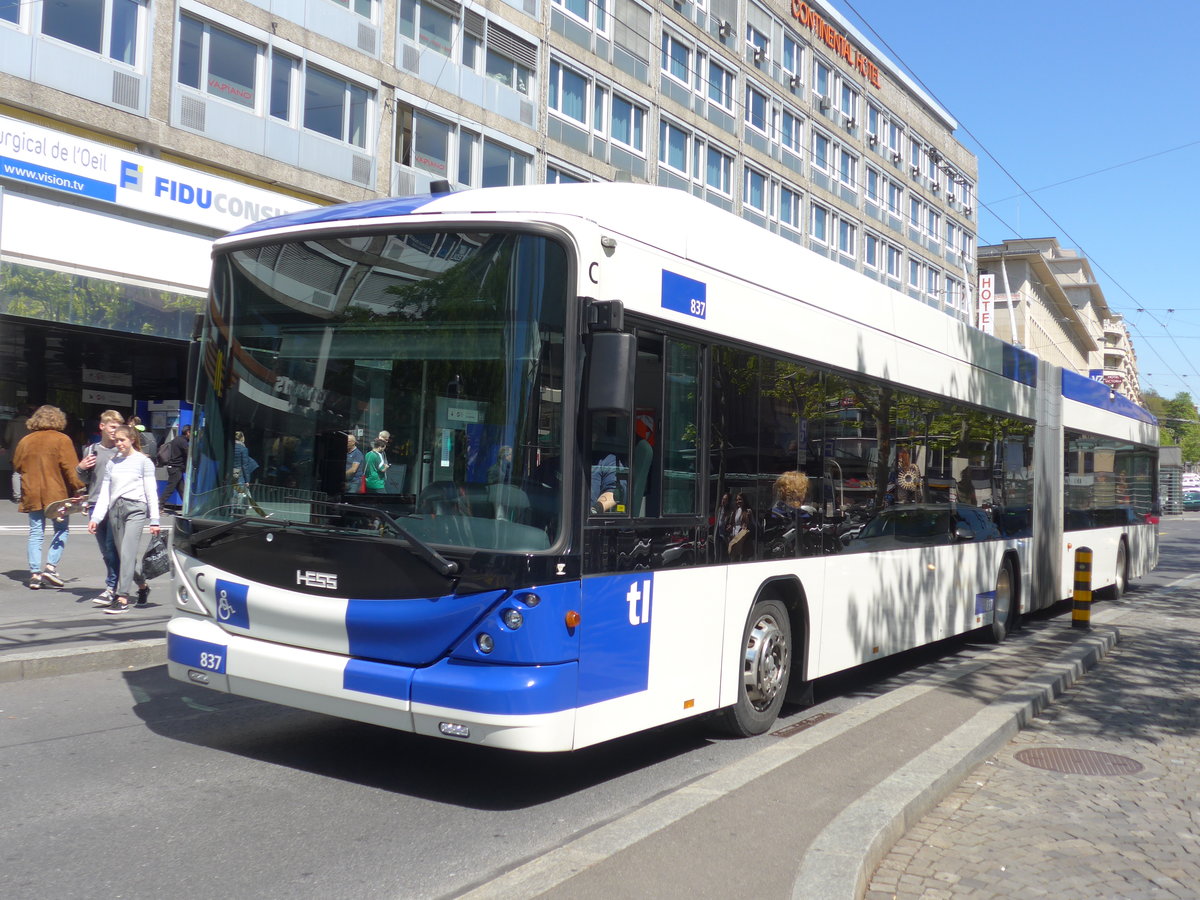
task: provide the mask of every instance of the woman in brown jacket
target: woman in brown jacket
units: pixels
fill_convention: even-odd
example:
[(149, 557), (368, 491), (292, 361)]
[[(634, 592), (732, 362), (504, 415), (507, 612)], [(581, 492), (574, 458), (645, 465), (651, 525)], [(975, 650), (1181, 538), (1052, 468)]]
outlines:
[(45, 507), (49, 504), (83, 492), (85, 488), (75, 471), (79, 461), (69, 438), (63, 431), (66, 425), (65, 413), (57, 407), (46, 405), (36, 410), (26, 423), (29, 433), (17, 443), (13, 458), (13, 469), (21, 474), (21, 496), (19, 510), (29, 514), (28, 562), (31, 575), (28, 587), (38, 590), (44, 582), (60, 588), (64, 583), (57, 571), (57, 565), (63, 553), (68, 535), (69, 516), (53, 520), (54, 535), (49, 548), (46, 567), (42, 570), (42, 553), (45, 523)]

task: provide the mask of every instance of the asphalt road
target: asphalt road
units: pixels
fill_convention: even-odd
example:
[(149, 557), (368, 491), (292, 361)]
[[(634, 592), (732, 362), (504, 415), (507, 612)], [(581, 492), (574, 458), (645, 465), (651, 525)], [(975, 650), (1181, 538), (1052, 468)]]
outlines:
[[(565, 755), (521, 755), (432, 740), (211, 692), (168, 680), (163, 666), (0, 683), (0, 790), (4, 799), (5, 827), (0, 834), (1, 893), (8, 898), (318, 897), (449, 898), (780, 741), (776, 733), (751, 740), (716, 739), (702, 722), (685, 723)], [(817, 706), (787, 710), (776, 731), (826, 712), (837, 715), (869, 699), (990, 653), (989, 646), (959, 639), (817, 683)], [(1064, 625), (1070, 613), (1036, 616), (1015, 641)], [(1168, 542), (1166, 553), (1187, 553), (1182, 542)]]

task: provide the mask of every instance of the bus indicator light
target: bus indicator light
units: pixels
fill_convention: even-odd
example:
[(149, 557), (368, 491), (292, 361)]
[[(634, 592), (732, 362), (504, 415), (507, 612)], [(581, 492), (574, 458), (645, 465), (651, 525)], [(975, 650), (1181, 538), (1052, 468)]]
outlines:
[(440, 732), (444, 735), (452, 737), (470, 738), (470, 730), (468, 726), (456, 723), (446, 722), (440, 722), (438, 727)]
[(567, 627), (572, 629), (576, 627), (580, 624), (581, 618), (580, 614), (574, 610), (569, 610), (565, 616), (565, 623)]

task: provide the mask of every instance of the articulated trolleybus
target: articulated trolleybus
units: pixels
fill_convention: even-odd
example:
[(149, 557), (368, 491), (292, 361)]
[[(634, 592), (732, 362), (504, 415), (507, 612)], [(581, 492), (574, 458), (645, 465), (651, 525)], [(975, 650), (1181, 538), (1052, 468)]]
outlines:
[(499, 188), (335, 206), (262, 222), (217, 241), (211, 296), (195, 358), (195, 419), (187, 492), (172, 538), (178, 598), (168, 637), (170, 675), (221, 691), (451, 740), (530, 751), (566, 751), (700, 714), (742, 736), (768, 731), (786, 697), (800, 700), (817, 677), (968, 631), (1000, 641), (1024, 613), (1071, 596), (1073, 547), (1093, 549), (1095, 587), (1117, 591), (1155, 565), (1156, 424), (1138, 408), (841, 265), (679, 191), (623, 183)]

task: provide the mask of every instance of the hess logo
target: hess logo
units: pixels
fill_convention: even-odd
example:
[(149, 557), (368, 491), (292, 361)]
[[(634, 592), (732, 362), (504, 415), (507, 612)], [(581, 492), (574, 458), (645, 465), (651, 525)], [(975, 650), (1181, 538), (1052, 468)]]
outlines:
[(296, 583), (312, 588), (328, 590), (337, 590), (338, 576), (332, 573), (296, 570)]

